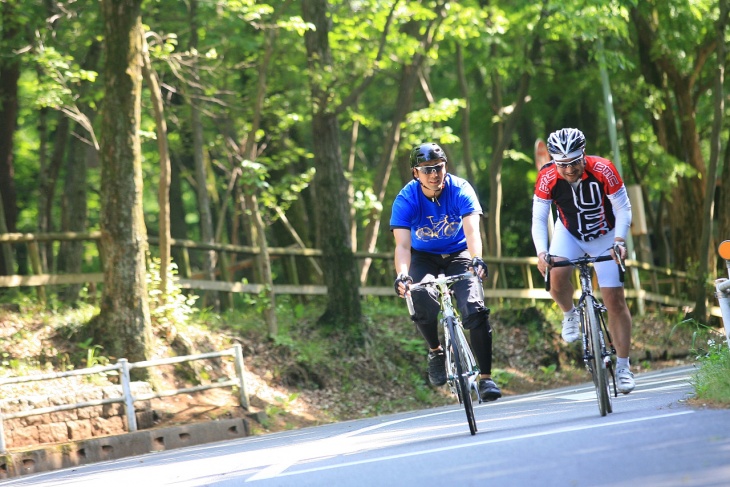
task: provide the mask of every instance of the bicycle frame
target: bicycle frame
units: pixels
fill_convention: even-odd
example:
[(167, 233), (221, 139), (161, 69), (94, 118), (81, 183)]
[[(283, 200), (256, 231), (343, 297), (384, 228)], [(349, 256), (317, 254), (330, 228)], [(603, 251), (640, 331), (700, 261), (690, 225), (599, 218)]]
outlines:
[[(579, 312), (582, 338), (583, 359), (587, 369), (591, 374), (596, 390), (600, 415), (604, 416), (612, 411), (611, 396), (609, 376), (613, 385), (615, 398), (617, 393), (612, 357), (616, 352), (605, 319), (606, 307), (593, 295), (592, 276), (592, 267), (594, 263), (599, 262), (613, 260), (613, 257), (607, 255), (592, 257), (586, 254), (582, 257), (569, 260), (551, 262), (551, 267), (562, 267), (571, 266), (578, 269), (581, 292), (577, 308)], [(546, 290), (550, 289), (549, 270), (546, 274)], [(551, 256), (547, 255), (545, 260), (550, 263)]]
[[(440, 315), (439, 320), (444, 332), (444, 346), (447, 370), (447, 382), (452, 392), (464, 407), (472, 436), (477, 432), (476, 421), (474, 417), (471, 391), (475, 392), (479, 403), (483, 402), (478, 393), (478, 382), (480, 371), (466, 338), (459, 314), (453, 303), (451, 286), (459, 281), (476, 277), (472, 272), (448, 277), (442, 274), (435, 278), (411, 285), (409, 289), (413, 290), (431, 288), (437, 292), (440, 305)], [(409, 292), (406, 299), (411, 317), (416, 313)]]

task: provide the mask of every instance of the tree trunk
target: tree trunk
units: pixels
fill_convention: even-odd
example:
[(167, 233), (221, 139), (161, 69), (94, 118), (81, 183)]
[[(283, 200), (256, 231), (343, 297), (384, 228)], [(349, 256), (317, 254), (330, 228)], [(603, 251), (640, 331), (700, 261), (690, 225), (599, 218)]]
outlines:
[[(53, 142), (53, 151), (48, 164), (41, 164), (41, 169), (39, 176), (38, 229), (39, 233), (47, 233), (53, 231), (52, 213), (60, 170), (64, 160), (69, 134), (70, 120), (62, 114), (52, 138)], [(44, 269), (53, 269), (53, 246), (50, 242), (42, 246), (41, 255), (41, 261)]]
[[(373, 184), (373, 191), (378, 201), (382, 204), (384, 200), (393, 164), (400, 141), (401, 125), (411, 108), (414, 88), (418, 80), (418, 70), (422, 67), (423, 55), (417, 54), (413, 57), (413, 63), (409, 65), (404, 65), (401, 70), (402, 75), (393, 114), (391, 118), (389, 131), (385, 140), (379, 163), (376, 169)], [(367, 252), (375, 252), (381, 221), (381, 210), (373, 209), (369, 217), (369, 222), (366, 227), (363, 245), (363, 250)], [(368, 258), (362, 261), (359, 283), (365, 286), (372, 259)]]
[(716, 25), (717, 45), (717, 62), (715, 70), (715, 80), (713, 92), (714, 104), (714, 113), (710, 145), (710, 158), (705, 187), (705, 197), (702, 215), (702, 232), (700, 242), (698, 281), (695, 293), (696, 299), (694, 318), (702, 322), (707, 322), (707, 303), (708, 291), (706, 283), (710, 271), (714, 270), (715, 258), (710, 259), (710, 255), (714, 255), (712, 243), (714, 220), (714, 210), (715, 192), (718, 176), (717, 170), (722, 146), (721, 136), (723, 129), (724, 105), (724, 92), (723, 88), (725, 63), (725, 29), (728, 15), (727, 0), (720, 0), (720, 15)]
[(653, 234), (655, 241), (654, 246), (656, 250), (654, 253), (650, 247), (648, 253), (650, 258), (646, 258), (642, 256), (641, 260), (654, 265), (656, 255), (659, 255), (659, 260), (663, 263), (667, 262), (666, 256), (669, 246), (663, 227), (660, 223), (661, 219), (661, 211), (664, 206), (660, 203), (656, 211), (650, 201), (643, 174), (646, 173), (644, 169), (638, 167), (634, 153), (634, 146), (631, 137), (633, 130), (628, 113), (623, 113), (620, 118), (623, 122), (621, 125), (626, 145), (625, 150), (627, 157), (627, 162), (635, 182), (641, 186), (643, 203), (646, 213), (645, 217), (649, 225), (648, 234)]
[[(718, 243), (726, 240), (730, 240), (730, 207), (730, 143), (726, 142), (721, 182), (719, 189), (718, 207), (720, 208), (718, 215)], [(728, 272), (726, 264), (724, 260), (717, 257), (717, 268), (719, 272), (719, 277), (728, 277)], [(713, 249), (713, 255), (717, 255), (717, 249)]]
[[(703, 207), (705, 190), (703, 186), (706, 170), (700, 149), (693, 95), (696, 80), (695, 73), (699, 73), (708, 56), (707, 46), (696, 46), (695, 64), (688, 75), (682, 75), (675, 65), (675, 60), (666, 57), (663, 50), (656, 48), (656, 31), (661, 27), (655, 19), (645, 15), (635, 6), (630, 12), (637, 36), (641, 71), (646, 81), (664, 94), (664, 103), (658, 118), (653, 119), (655, 134), (660, 145), (670, 154), (693, 167), (701, 177), (682, 177), (667, 202), (667, 212), (670, 225), (671, 241), (674, 258), (674, 267), (681, 270), (686, 270), (689, 263), (698, 261), (702, 231), (702, 219), (697, 217), (697, 209)], [(677, 113), (672, 109), (677, 106)]]
[[(527, 70), (521, 76), (513, 105), (513, 110), (506, 116), (502, 113), (497, 113), (500, 122), (495, 124), (496, 140), (490, 165), (490, 200), (487, 226), (488, 232), (489, 254), (495, 257), (501, 257), (501, 215), (502, 193), (501, 176), (504, 153), (508, 148), (518, 120), (526, 102), (530, 84), (531, 76)], [(501, 88), (501, 81), (495, 73), (493, 82), (494, 90), (494, 100), (502, 102)], [(504, 273), (500, 269), (496, 269), (491, 274), (491, 283), (494, 288), (501, 276), (505, 280)], [(533, 46), (533, 53), (537, 53), (537, 40)], [(501, 112), (502, 106), (500, 102), (496, 107)]]
[[(181, 175), (181, 167), (184, 167), (184, 156), (171, 151), (171, 171), (170, 198), (170, 231), (172, 239), (179, 239), (183, 240), (188, 238), (188, 231), (187, 224), (185, 220), (185, 209), (183, 197), (183, 179)], [(173, 260), (177, 265), (180, 277), (189, 278), (191, 274), (187, 254), (183, 248), (179, 247), (171, 247), (171, 256)]]
[[(463, 47), (459, 44), (456, 45), (456, 58), (458, 82), (460, 95), (465, 101), (465, 106), (460, 110), (461, 114), (461, 138), (463, 150), (463, 159), (461, 162), (465, 169), (467, 178), (475, 188), (478, 195), (477, 184), (474, 170), (470, 138), (470, 112), (469, 89), (464, 70)], [(482, 248), (488, 248), (486, 245)], [(483, 240), (485, 235), (482, 235)]]
[(165, 304), (168, 292), (168, 271), (170, 260), (170, 202), (169, 195), (171, 178), (170, 160), (167, 139), (167, 125), (164, 112), (164, 107), (157, 75), (152, 68), (147, 45), (143, 37), (143, 72), (150, 94), (155, 117), (158, 149), (160, 160), (160, 178), (158, 188), (159, 253), (160, 257), (160, 295), (159, 302)]
[[(355, 201), (355, 189), (351, 179), (348, 186), (348, 202), (350, 206), (350, 236), (353, 253), (357, 250), (357, 218), (356, 210), (354, 205)], [(350, 149), (346, 166), (347, 170), (347, 174), (352, 175), (355, 168), (355, 162), (357, 150), (357, 144), (360, 122), (357, 118), (351, 123), (353, 123), (350, 142)]]
[(698, 261), (700, 253), (704, 251), (700, 249), (703, 219), (697, 217), (697, 209), (703, 208), (705, 196), (704, 180), (707, 176), (704, 162), (700, 147), (696, 124), (696, 114), (691, 92), (691, 86), (684, 80), (674, 85), (674, 91), (679, 113), (682, 144), (684, 151), (678, 158), (686, 162), (696, 170), (699, 176), (680, 178), (668, 207), (670, 218), (672, 238), (676, 267), (683, 270), (687, 270), (691, 264)]
[(313, 24), (316, 30), (307, 30), (305, 34), (313, 106), (312, 125), (315, 174), (313, 185), (318, 234), (323, 254), (324, 279), (328, 289), (328, 300), (326, 310), (319, 320), (322, 325), (359, 325), (362, 318), (357, 268), (350, 240), (349, 225), (349, 208), (347, 196), (347, 182), (344, 175), (340, 144), (339, 126), (336, 114), (327, 106), (332, 94), (327, 87), (319, 84), (319, 73), (329, 71), (333, 65), (328, 37), (329, 33), (327, 11), (328, 4), (326, 0), (302, 0), (303, 19)]
[[(258, 270), (266, 287), (267, 302), (264, 311), (264, 317), (267, 324), (268, 336), (272, 338), (278, 334), (278, 324), (275, 311), (276, 305), (276, 297), (273, 291), (273, 278), (271, 268), (271, 264), (264, 224), (259, 211), (256, 211), (251, 213), (253, 222), (256, 227), (256, 233), (259, 239), (256, 243), (260, 249), (260, 255), (257, 260)], [(258, 208), (258, 202), (255, 194), (250, 187), (249, 191), (245, 193), (246, 204), (248, 208)]]
[[(99, 149), (95, 142), (97, 138), (93, 132), (93, 122), (97, 111), (90, 109), (87, 103), (78, 108), (78, 113), (85, 119), (85, 123), (71, 124), (70, 128), (73, 132), (75, 127), (89, 131), (89, 138), (94, 143), (84, 142), (82, 137), (75, 135), (70, 137), (69, 148), (66, 155), (64, 187), (61, 202), (61, 231), (83, 232), (87, 230), (88, 214), (87, 199), (88, 189), (87, 185), (88, 167), (98, 167)], [(81, 273), (84, 254), (84, 243), (79, 241), (61, 242), (58, 255), (58, 267), (69, 273)], [(97, 71), (102, 49), (101, 42), (95, 40), (90, 46), (83, 63), (84, 69)], [(70, 304), (77, 301), (81, 290), (81, 284), (71, 284), (64, 287), (61, 293), (61, 299), (66, 303)], [(81, 100), (90, 89), (91, 83), (85, 83), (80, 88)]]
[[(16, 232), (18, 210), (16, 192), (14, 180), (14, 149), (13, 140), (17, 125), (18, 105), (18, 82), (20, 75), (20, 62), (18, 57), (6, 52), (0, 60), (0, 128), (0, 191), (6, 231), (11, 232)], [(16, 19), (19, 14), (16, 10), (19, 8), (15, 2), (1, 2), (0, 7), (0, 26), (1, 46), (14, 46), (16, 38), (20, 35), (20, 28)], [(9, 246), (5, 246), (4, 256), (0, 261), (0, 274), (9, 275), (15, 272), (14, 258), (7, 259)]]
[[(15, 268), (14, 259), (13, 253), (10, 244), (6, 243), (2, 243), (0, 246), (0, 250), (3, 262), (7, 265), (7, 269), (11, 269), (11, 270)], [(3, 210), (3, 205), (1, 195), (0, 196), (0, 233), (8, 233), (7, 225), (5, 219), (5, 214)]]
[[(249, 170), (244, 170), (242, 180), (246, 182), (241, 185), (244, 197), (245, 206), (248, 210), (250, 220), (255, 230), (254, 234), (256, 238), (253, 243), (259, 246), (260, 252), (257, 258), (257, 270), (260, 278), (266, 288), (267, 301), (264, 315), (267, 326), (269, 337), (275, 337), (278, 333), (278, 324), (275, 311), (276, 305), (276, 298), (273, 288), (273, 277), (267, 239), (266, 230), (258, 202), (257, 189), (256, 185), (248, 184), (248, 181), (256, 179), (256, 174), (249, 174)], [(275, 29), (265, 33), (264, 48), (257, 66), (258, 77), (250, 128), (246, 134), (244, 146), (240, 149), (243, 160), (255, 161), (258, 154), (258, 149), (256, 141), (262, 115), (267, 86), (267, 73), (273, 51), (273, 43), (276, 33)], [(237, 167), (233, 174), (237, 174)]]
[[(198, 105), (199, 89), (192, 87), (192, 92), (188, 97), (191, 110), (191, 128), (193, 136), (193, 150), (195, 166), (195, 177), (197, 184), (198, 207), (200, 218), (200, 227), (202, 242), (209, 244), (214, 243), (214, 227), (209, 194), (207, 184), (207, 170), (204, 158), (204, 143), (202, 122)], [(197, 19), (197, 0), (191, 0), (189, 13), (191, 38), (189, 48), (197, 52), (197, 34), (198, 30)], [(216, 251), (210, 250), (205, 252), (204, 257), (203, 270), (208, 280), (215, 280), (215, 271), (217, 263)], [(207, 291), (204, 297), (204, 304), (211, 306), (216, 310), (220, 310), (220, 300), (217, 292)], [(195, 77), (198, 78), (196, 61), (192, 68)], [(196, 79), (194, 85), (199, 86), (200, 81)]]
[[(104, 24), (104, 89), (105, 93), (101, 126), (101, 242), (104, 255), (104, 283), (99, 316), (89, 325), (95, 342), (104, 346), (105, 353), (114, 358), (124, 357), (133, 362), (146, 360), (151, 357), (152, 335), (146, 280), (145, 260), (148, 250), (142, 203), (143, 184), (139, 133), (140, 115), (142, 49), (141, 0), (102, 0), (101, 7)], [(135, 376), (144, 377), (149, 374), (141, 368)]]
[[(70, 141), (67, 159), (61, 208), (61, 230), (71, 232), (83, 232), (87, 230), (87, 173), (89, 160), (98, 156), (97, 150), (74, 137)], [(84, 251), (83, 241), (66, 241), (61, 242), (58, 255), (58, 269), (68, 273), (81, 273)], [(72, 284), (64, 287), (60, 297), (64, 303), (71, 304), (77, 301), (82, 285)]]

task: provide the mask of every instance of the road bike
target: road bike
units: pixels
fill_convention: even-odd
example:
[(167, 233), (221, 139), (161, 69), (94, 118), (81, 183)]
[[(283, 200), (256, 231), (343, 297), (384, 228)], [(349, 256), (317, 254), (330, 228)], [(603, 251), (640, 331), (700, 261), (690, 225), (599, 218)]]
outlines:
[[(563, 267), (572, 266), (578, 270), (581, 292), (577, 307), (579, 314), (582, 339), (583, 357), (586, 368), (591, 374), (596, 391), (600, 415), (604, 416), (612, 411), (612, 404), (610, 382), (613, 383), (614, 398), (617, 396), (616, 381), (612, 357), (616, 352), (605, 320), (606, 307), (593, 295), (592, 278), (593, 263), (613, 260), (613, 256), (607, 255), (592, 257), (587, 254), (578, 258), (560, 261), (554, 261), (552, 256), (548, 254), (545, 258), (546, 262), (552, 267)], [(545, 272), (545, 290), (550, 291), (550, 268)], [(625, 268), (622, 261), (619, 265), (619, 274), (622, 283), (624, 279)]]
[[(458, 311), (453, 304), (451, 286), (455, 283), (467, 279), (478, 278), (471, 271), (461, 274), (448, 277), (442, 274), (435, 278), (428, 276), (422, 282), (408, 285), (410, 291), (430, 288), (436, 290), (440, 304), (439, 323), (443, 325), (447, 376), (447, 382), (452, 393), (457, 396), (460, 404), (464, 407), (471, 435), (475, 435), (477, 431), (477, 426), (474, 414), (471, 393), (475, 393), (479, 403), (483, 402), (478, 392), (478, 381), (481, 374), (465, 335), (464, 330)], [(406, 299), (409, 311), (412, 317), (415, 312), (410, 294), (406, 292)]]

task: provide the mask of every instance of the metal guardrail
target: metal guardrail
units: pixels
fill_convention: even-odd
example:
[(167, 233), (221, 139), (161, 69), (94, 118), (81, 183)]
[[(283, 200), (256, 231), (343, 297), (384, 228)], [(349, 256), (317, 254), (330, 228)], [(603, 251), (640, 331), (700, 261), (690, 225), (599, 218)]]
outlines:
[[(250, 405), (243, 374), (244, 366), (241, 344), (236, 344), (230, 349), (218, 352), (214, 352), (131, 363), (127, 359), (121, 358), (113, 365), (92, 367), (65, 372), (0, 379), (0, 386), (14, 384), (46, 380), (58, 379), (75, 376), (91, 375), (117, 371), (121, 379), (122, 391), (122, 396), (79, 403), (59, 405), (54, 407), (38, 408), (4, 415), (0, 410), (0, 454), (7, 453), (6, 447), (3, 420), (46, 414), (87, 407), (116, 403), (124, 403), (129, 433), (137, 430), (137, 426), (134, 402), (218, 388), (239, 386), (240, 405), (249, 411)], [(157, 393), (140, 395), (135, 397), (132, 393), (130, 385), (130, 370), (137, 368), (145, 368), (197, 360), (215, 358), (224, 356), (234, 356), (236, 375), (235, 379), (187, 388), (163, 391)]]

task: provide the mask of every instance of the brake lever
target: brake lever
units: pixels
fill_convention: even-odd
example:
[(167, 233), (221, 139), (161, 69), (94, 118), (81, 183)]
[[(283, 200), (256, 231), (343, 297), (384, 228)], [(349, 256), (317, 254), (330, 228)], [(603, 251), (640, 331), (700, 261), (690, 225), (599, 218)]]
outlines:
[(619, 273), (619, 278), (622, 283), (625, 281), (625, 269), (624, 260), (621, 255), (620, 247), (626, 247), (617, 242), (616, 242), (613, 246), (614, 255), (615, 255), (618, 261)]
[(618, 264), (622, 272), (625, 272), (625, 269), (624, 260), (621, 255), (620, 248), (620, 247), (624, 247), (625, 249), (625, 245), (622, 245), (618, 243), (614, 243), (613, 248), (614, 253), (617, 258), (618, 262)]
[(552, 259), (551, 255), (546, 253), (544, 259), (548, 266), (546, 270), (544, 275), (545, 283), (545, 289), (546, 291), (550, 291), (550, 274)]

